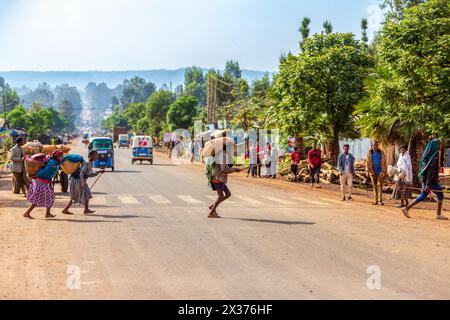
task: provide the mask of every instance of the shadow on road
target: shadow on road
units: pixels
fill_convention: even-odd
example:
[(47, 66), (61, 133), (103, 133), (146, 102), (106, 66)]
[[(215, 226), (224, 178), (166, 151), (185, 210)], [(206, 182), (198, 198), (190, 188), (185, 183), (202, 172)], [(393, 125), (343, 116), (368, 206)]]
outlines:
[(168, 164), (156, 163), (152, 165), (157, 166), (167, 166), (171, 167), (178, 166), (175, 164)]
[(136, 218), (152, 219), (156, 218), (152, 216), (132, 215), (108, 215), (94, 214), (90, 216), (97, 217), (107, 218), (116, 219), (120, 219), (125, 218), (123, 219)]
[(237, 218), (224, 218), (222, 219), (229, 220), (238, 220), (250, 222), (270, 223), (276, 224), (291, 225), (314, 225), (317, 223), (313, 222), (293, 221), (270, 220), (264, 219), (257, 219)]
[(120, 221), (101, 220), (85, 220), (67, 219), (48, 219), (45, 221), (63, 222), (83, 223), (120, 223)]

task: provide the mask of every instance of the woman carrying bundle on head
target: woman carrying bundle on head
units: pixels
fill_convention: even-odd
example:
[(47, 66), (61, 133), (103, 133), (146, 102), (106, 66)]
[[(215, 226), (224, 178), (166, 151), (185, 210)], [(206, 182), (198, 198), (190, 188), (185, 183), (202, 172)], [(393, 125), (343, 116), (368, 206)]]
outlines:
[(79, 204), (84, 206), (84, 214), (90, 214), (96, 212), (89, 209), (89, 201), (92, 197), (91, 191), (87, 183), (88, 178), (97, 176), (98, 174), (102, 174), (106, 171), (102, 170), (94, 173), (92, 166), (92, 163), (96, 160), (98, 156), (97, 151), (91, 150), (88, 155), (89, 161), (87, 162), (83, 161), (78, 169), (75, 173), (71, 174), (69, 181), (70, 195), (70, 199), (62, 213), (69, 215), (74, 215), (69, 210), (74, 203)]
[(63, 151), (59, 150), (55, 150), (51, 155), (49, 160), (46, 162), (45, 166), (38, 170), (36, 177), (32, 182), (28, 191), (28, 200), (31, 204), (27, 211), (25, 212), (24, 217), (26, 218), (33, 219), (30, 214), (35, 207), (42, 207), (46, 208), (46, 218), (52, 218), (56, 217), (50, 213), (52, 207), (53, 207), (55, 199), (55, 194), (53, 190), (50, 185), (51, 181), (57, 172), (60, 164), (63, 158)]

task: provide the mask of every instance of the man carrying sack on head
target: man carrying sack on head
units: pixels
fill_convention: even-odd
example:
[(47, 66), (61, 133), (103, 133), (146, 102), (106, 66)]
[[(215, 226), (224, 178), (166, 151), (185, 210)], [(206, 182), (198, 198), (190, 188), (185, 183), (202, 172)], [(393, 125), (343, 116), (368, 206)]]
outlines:
[(11, 149), (12, 170), (14, 178), (18, 186), (19, 190), (21, 190), (25, 196), (29, 186), (29, 181), (26, 175), (24, 159), (25, 155), (22, 149), (23, 144), (24, 146), (23, 138), (19, 137), (16, 141), (16, 145)]

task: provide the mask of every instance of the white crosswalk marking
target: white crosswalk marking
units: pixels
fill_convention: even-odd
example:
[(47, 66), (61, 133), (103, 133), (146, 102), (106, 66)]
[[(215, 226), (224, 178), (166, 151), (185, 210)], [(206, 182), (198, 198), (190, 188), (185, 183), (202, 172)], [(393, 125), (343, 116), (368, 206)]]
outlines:
[(91, 204), (96, 205), (106, 205), (106, 198), (103, 196), (98, 196), (94, 195), (92, 200), (91, 201), (90, 200)]
[(291, 201), (286, 200), (279, 198), (268, 196), (263, 197), (271, 201), (279, 203), (285, 205), (294, 205), (295, 203)]
[(238, 198), (253, 205), (263, 205), (263, 202), (260, 201), (246, 196), (239, 196), (241, 195), (235, 197)]
[(119, 196), (118, 199), (124, 204), (139, 204), (139, 201), (135, 198), (131, 196)]
[(160, 195), (149, 195), (148, 198), (157, 204), (167, 204), (172, 203), (168, 199)]
[(177, 197), (182, 200), (188, 203), (189, 204), (202, 204), (203, 202), (197, 199), (196, 199), (189, 195), (178, 195)]

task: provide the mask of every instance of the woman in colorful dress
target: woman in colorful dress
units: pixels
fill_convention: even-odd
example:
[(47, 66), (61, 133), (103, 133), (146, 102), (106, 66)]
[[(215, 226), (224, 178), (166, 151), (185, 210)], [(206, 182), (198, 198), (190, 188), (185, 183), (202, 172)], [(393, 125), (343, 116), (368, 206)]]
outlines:
[(46, 218), (54, 218), (55, 216), (51, 214), (51, 208), (53, 207), (55, 199), (55, 193), (50, 185), (51, 181), (57, 172), (60, 164), (63, 158), (63, 150), (55, 150), (51, 155), (49, 160), (46, 163), (44, 167), (38, 170), (36, 177), (32, 182), (29, 189), (27, 198), (31, 204), (27, 211), (25, 212), (24, 217), (29, 219), (33, 219), (30, 214), (35, 207), (46, 208)]
[(89, 209), (89, 201), (92, 197), (91, 191), (87, 183), (88, 178), (97, 176), (98, 174), (106, 172), (103, 170), (94, 173), (92, 166), (92, 163), (96, 160), (98, 156), (97, 151), (91, 150), (88, 155), (89, 161), (87, 162), (83, 161), (80, 167), (75, 173), (71, 175), (69, 182), (70, 192), (70, 199), (62, 213), (69, 215), (74, 215), (69, 210), (74, 203), (79, 204), (84, 206), (84, 214), (90, 214), (96, 212)]

